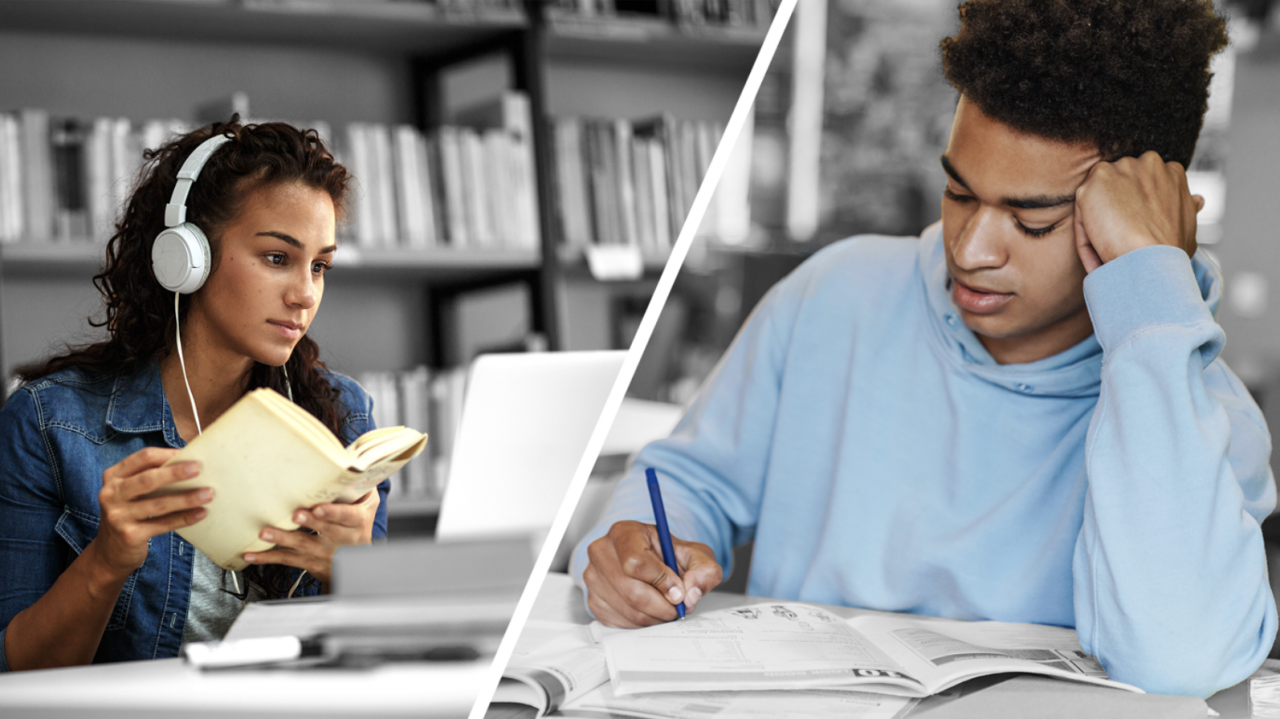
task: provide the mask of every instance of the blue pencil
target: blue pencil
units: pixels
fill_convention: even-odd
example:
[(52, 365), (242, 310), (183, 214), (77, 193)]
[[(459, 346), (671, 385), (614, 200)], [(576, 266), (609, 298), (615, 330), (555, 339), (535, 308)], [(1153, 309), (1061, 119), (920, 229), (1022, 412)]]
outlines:
[[(679, 577), (680, 573), (676, 559), (656, 473), (653, 468), (646, 468), (647, 482), (663, 556), (664, 563)], [(679, 617), (684, 620), (686, 613), (685, 604), (681, 602), (675, 606)]]

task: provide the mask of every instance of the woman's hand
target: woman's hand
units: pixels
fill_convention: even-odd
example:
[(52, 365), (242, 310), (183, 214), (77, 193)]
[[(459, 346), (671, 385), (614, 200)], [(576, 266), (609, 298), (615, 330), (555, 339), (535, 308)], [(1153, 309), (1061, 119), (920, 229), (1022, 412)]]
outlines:
[(212, 490), (205, 488), (146, 499), (146, 494), (199, 474), (198, 462), (182, 462), (162, 467), (178, 451), (170, 448), (147, 448), (134, 453), (104, 471), (99, 495), (100, 517), (97, 535), (60, 575), (43, 596), (12, 618), (5, 631), (3, 651), (10, 669), (32, 669), (89, 664), (95, 656), (127, 576), (146, 561), (149, 538), (199, 522), (206, 514), (205, 505), (213, 498)]
[(317, 505), (309, 509), (301, 508), (295, 512), (294, 521), (304, 528), (314, 530), (314, 535), (301, 529), (290, 531), (269, 527), (262, 530), (259, 537), (278, 546), (270, 551), (245, 553), (244, 559), (252, 564), (280, 564), (302, 569), (318, 579), (326, 590), (331, 583), (333, 555), (338, 546), (368, 544), (372, 542), (372, 528), (380, 500), (376, 487), (352, 504), (329, 503)]
[(94, 552), (116, 577), (126, 577), (145, 562), (149, 541), (152, 537), (196, 523), (205, 517), (207, 512), (203, 506), (213, 499), (213, 489), (203, 488), (151, 498), (145, 496), (172, 483), (198, 476), (200, 469), (198, 462), (182, 462), (162, 467), (178, 450), (170, 448), (149, 447), (135, 452), (103, 472), (102, 487), (99, 493), (100, 521)]

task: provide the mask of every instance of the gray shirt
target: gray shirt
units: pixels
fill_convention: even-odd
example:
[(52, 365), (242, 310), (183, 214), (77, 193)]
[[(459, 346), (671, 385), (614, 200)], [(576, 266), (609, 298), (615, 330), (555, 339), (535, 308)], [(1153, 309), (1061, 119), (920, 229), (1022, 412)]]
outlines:
[[(230, 572), (219, 567), (202, 552), (192, 547), (195, 553), (190, 603), (182, 643), (222, 640), (244, 605), (234, 593), (235, 585)], [(241, 574), (237, 578), (243, 591), (247, 580)], [(256, 592), (250, 592), (249, 601), (260, 599)]]

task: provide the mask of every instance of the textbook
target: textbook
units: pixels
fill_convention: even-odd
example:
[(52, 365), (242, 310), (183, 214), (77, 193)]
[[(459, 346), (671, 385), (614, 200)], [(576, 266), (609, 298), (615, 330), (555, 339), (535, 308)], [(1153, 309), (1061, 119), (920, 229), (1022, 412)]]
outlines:
[(668, 692), (617, 696), (611, 686), (603, 650), (586, 627), (569, 623), (528, 620), (491, 702), (531, 706), (539, 717), (556, 712), (563, 716), (610, 717), (633, 717), (637, 719), (705, 719), (710, 716), (785, 716), (795, 719), (823, 719), (834, 716), (856, 719), (899, 719), (915, 706), (919, 699), (859, 691), (818, 689), (814, 690), (736, 692)]
[(1033, 624), (984, 621), (973, 622), (877, 612), (843, 619), (822, 606), (793, 602), (769, 602), (710, 612), (678, 622), (624, 632), (604, 630), (600, 636), (614, 693), (619, 696), (648, 692), (844, 688), (910, 697), (926, 697), (978, 677), (1006, 673), (1037, 674), (1142, 693), (1138, 687), (1110, 680), (1096, 658), (1082, 651), (1074, 629)]
[(428, 437), (408, 427), (377, 428), (357, 438), (346, 448), (317, 418), (272, 390), (264, 388), (247, 393), (168, 462), (199, 461), (203, 469), (198, 476), (169, 485), (155, 494), (172, 493), (203, 487), (214, 488), (214, 499), (206, 506), (206, 518), (176, 532), (224, 569), (239, 570), (249, 565), (242, 558), (243, 553), (271, 550), (273, 545), (258, 538), (260, 530), (269, 526), (292, 531), (300, 526), (291, 519), (297, 509), (330, 502), (354, 502), (423, 451)]
[(530, 705), (540, 712), (640, 717), (683, 716), (681, 707), (728, 707), (745, 700), (757, 708), (789, 695), (797, 707), (854, 716), (891, 717), (909, 709), (917, 699), (944, 692), (970, 679), (1005, 673), (1033, 674), (1142, 693), (1140, 688), (1110, 680), (1096, 658), (1083, 652), (1073, 629), (1032, 624), (959, 621), (873, 611), (844, 619), (831, 608), (805, 603), (768, 601), (691, 615), (685, 620), (634, 630), (615, 630), (592, 624), (589, 639), (582, 636), (584, 628), (529, 621), (492, 700)]

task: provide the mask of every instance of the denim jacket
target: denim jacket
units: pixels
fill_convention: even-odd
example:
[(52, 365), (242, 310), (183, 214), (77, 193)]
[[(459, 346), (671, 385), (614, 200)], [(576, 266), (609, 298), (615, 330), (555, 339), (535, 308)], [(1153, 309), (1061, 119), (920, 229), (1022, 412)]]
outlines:
[[(132, 376), (91, 375), (78, 370), (60, 371), (19, 388), (0, 411), (0, 650), (12, 617), (45, 595), (58, 577), (97, 534), (99, 519), (98, 495), (104, 470), (146, 446), (182, 448), (185, 444), (178, 434), (160, 380), (156, 361)], [(146, 562), (126, 579), (95, 656), (94, 663), (178, 656), (187, 617), (193, 570), (193, 547), (172, 531), (150, 539)], [(329, 381), (339, 388), (349, 412), (341, 438), (346, 444), (372, 428), (370, 397), (354, 380), (336, 373), (328, 373)], [(382, 501), (373, 526), (373, 537), (386, 536), (386, 499), (389, 483), (378, 486)], [(0, 671), (10, 670), (0, 651)]]

